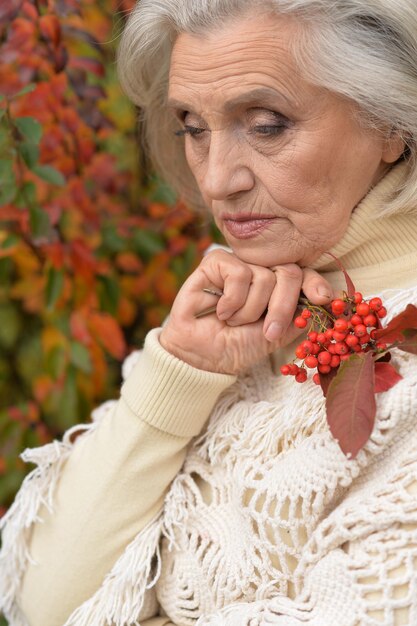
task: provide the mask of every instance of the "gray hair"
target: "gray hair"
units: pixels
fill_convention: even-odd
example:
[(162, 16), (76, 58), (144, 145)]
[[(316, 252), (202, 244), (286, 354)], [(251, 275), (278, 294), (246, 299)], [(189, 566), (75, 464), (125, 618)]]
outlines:
[(245, 14), (254, 9), (296, 16), (300, 23), (305, 25), (304, 34), (294, 45), (293, 53), (305, 77), (313, 83), (357, 102), (365, 127), (376, 129), (388, 128), (401, 135), (407, 147), (402, 158), (408, 162), (407, 177), (382, 209), (386, 213), (413, 211), (417, 205), (417, 13), (416, 0), (140, 0), (128, 19), (119, 47), (118, 62), (119, 75), (122, 86), (133, 102), (140, 107), (147, 150), (155, 166), (167, 182), (192, 204), (199, 205), (199, 193), (185, 159), (183, 141), (173, 135), (178, 124), (166, 106), (170, 57), (175, 38), (183, 32), (201, 35), (230, 19)]

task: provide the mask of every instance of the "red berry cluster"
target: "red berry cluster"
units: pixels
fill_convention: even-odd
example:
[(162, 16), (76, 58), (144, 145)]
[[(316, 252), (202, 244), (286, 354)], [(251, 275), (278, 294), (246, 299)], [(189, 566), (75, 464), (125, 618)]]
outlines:
[(320, 384), (320, 374), (329, 374), (331, 370), (339, 367), (340, 363), (350, 358), (352, 354), (371, 351), (378, 352), (386, 350), (387, 345), (374, 339), (376, 330), (381, 327), (379, 320), (385, 317), (387, 312), (380, 298), (376, 297), (368, 301), (364, 301), (361, 293), (357, 292), (350, 299), (347, 295), (342, 299), (336, 299), (332, 301), (329, 310), (308, 303), (299, 316), (295, 318), (294, 324), (297, 328), (304, 329), (310, 324), (307, 340), (302, 341), (295, 350), (296, 358), (302, 361), (301, 365), (291, 363), (281, 366), (281, 373), (285, 376), (294, 376), (297, 382), (302, 383), (307, 380), (307, 369), (318, 369), (312, 378), (316, 384)]

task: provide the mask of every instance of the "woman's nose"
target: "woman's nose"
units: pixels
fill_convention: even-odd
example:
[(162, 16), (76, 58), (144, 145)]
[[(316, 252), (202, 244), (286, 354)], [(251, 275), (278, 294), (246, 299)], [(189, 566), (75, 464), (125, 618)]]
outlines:
[(245, 148), (238, 139), (234, 140), (228, 134), (217, 131), (212, 131), (210, 141), (210, 145), (206, 162), (206, 166), (201, 183), (202, 190), (206, 197), (212, 200), (222, 200), (239, 193), (249, 191), (253, 188), (255, 181), (254, 175), (247, 161)]

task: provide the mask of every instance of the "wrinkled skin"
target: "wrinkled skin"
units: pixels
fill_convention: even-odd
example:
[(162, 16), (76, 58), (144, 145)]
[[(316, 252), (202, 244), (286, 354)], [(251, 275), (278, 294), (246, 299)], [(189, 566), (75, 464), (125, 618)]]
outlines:
[[(358, 203), (402, 154), (405, 145), (395, 134), (365, 130), (358, 120), (356, 104), (322, 88), (309, 84), (295, 64), (290, 45), (299, 34), (300, 25), (289, 17), (248, 15), (202, 37), (181, 33), (174, 46), (170, 68), (169, 102), (185, 140), (186, 157), (204, 200), (234, 254), (215, 251), (207, 256), (179, 292), (168, 323), (160, 337), (161, 344), (172, 354), (198, 368), (219, 373), (237, 373), (293, 339), (295, 334), (291, 324), (301, 288), (315, 304), (326, 304), (333, 295), (330, 284), (307, 266), (339, 241), (347, 229), (350, 217)], [(215, 286), (226, 294), (218, 300), (217, 314), (195, 320), (194, 314), (217, 301), (216, 297), (202, 293), (202, 288)]]

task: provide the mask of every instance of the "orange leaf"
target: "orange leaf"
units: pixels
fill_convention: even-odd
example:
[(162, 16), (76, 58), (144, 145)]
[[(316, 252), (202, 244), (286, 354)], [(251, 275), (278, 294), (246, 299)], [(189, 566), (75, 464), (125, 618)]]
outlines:
[(126, 343), (120, 327), (116, 319), (107, 313), (98, 312), (94, 312), (89, 314), (88, 324), (92, 333), (101, 343), (108, 352), (116, 359), (121, 360), (126, 353)]

